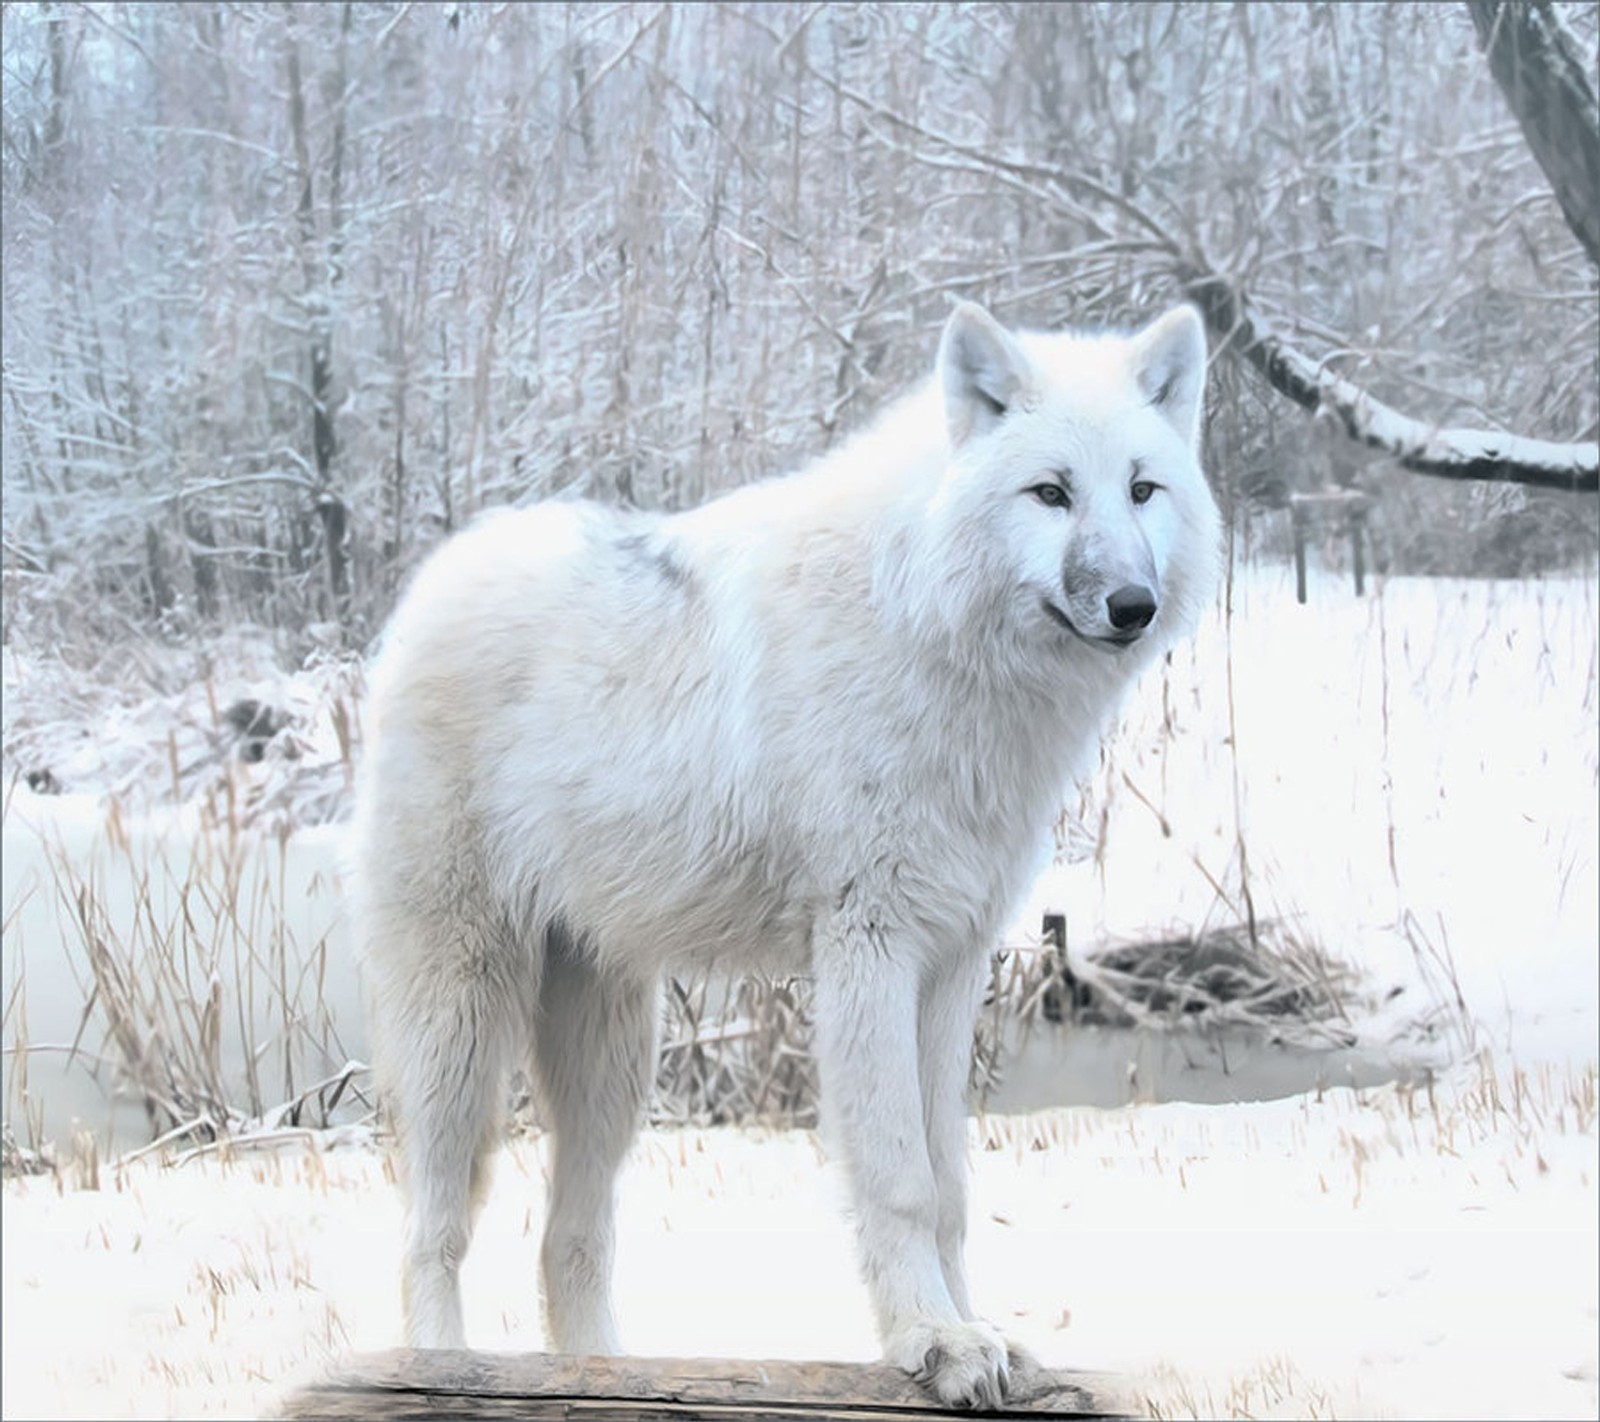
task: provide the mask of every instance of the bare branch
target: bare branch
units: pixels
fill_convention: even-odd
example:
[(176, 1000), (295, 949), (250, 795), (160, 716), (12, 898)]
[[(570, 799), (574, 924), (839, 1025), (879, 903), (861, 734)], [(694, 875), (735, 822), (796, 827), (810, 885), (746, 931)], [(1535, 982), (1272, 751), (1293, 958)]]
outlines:
[(1108, 204), (1148, 235), (1152, 248), (1166, 254), (1187, 295), (1196, 302), (1223, 348), (1235, 350), (1278, 391), (1308, 410), (1329, 409), (1352, 439), (1389, 454), (1411, 472), (1456, 479), (1510, 482), (1576, 492), (1600, 492), (1600, 443), (1555, 443), (1497, 431), (1441, 427), (1403, 414), (1261, 328), (1242, 292), (1183, 244), (1140, 204), (1078, 174), (1039, 162), (1023, 163), (944, 136), (845, 90), (845, 96), (901, 128), (939, 146), (940, 156), (910, 150), (925, 165), (947, 169), (957, 157), (970, 170), (982, 169), (1010, 187), (1023, 183), (1030, 196), (1083, 218), (1074, 194), (1084, 194)]

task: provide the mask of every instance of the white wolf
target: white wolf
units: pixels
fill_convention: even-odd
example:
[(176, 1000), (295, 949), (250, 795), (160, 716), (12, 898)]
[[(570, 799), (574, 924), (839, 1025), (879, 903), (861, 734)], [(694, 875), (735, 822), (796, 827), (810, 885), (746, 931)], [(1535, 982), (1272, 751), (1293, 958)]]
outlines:
[(575, 1354), (618, 1351), (610, 1294), (614, 1179), (653, 1079), (657, 983), (664, 971), (710, 963), (812, 973), (823, 1118), (849, 1167), (860, 1258), (886, 1354), (949, 1404), (996, 1404), (1008, 1385), (1007, 1345), (974, 1311), (965, 1274), (965, 1092), (972, 1029), (992, 946), (1032, 873), (1072, 769), (1096, 751), (1106, 718), (1131, 680), (1179, 636), (1213, 594), (1220, 520), (1196, 456), (1207, 351), (1198, 316), (1181, 306), (1133, 336), (1008, 333), (977, 305), (959, 304), (945, 326), (935, 376), (865, 433), (798, 476), (747, 487), (686, 513), (662, 517), (561, 501), (489, 517), (445, 545), (422, 569), (391, 623), (373, 679), (374, 738), (361, 771), (357, 873), (380, 1084), (393, 1111), (409, 1208), (403, 1270), (407, 1342), (420, 1348), (464, 1345), (458, 1272), (483, 1190), (508, 1069), (528, 1051), (555, 1146), (541, 1260), (551, 1343)]

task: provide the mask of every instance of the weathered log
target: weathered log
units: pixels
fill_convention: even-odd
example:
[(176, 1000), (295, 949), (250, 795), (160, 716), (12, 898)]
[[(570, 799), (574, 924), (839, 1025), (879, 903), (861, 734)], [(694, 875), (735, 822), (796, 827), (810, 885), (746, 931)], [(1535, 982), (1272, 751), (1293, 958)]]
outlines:
[[(907, 1376), (889, 1365), (820, 1362), (578, 1357), (565, 1355), (398, 1350), (352, 1357), (328, 1377), (290, 1395), (281, 1415), (291, 1419), (510, 1418), (610, 1422), (614, 1419), (720, 1419), (804, 1419), (808, 1422), (920, 1422), (957, 1415), (937, 1404)], [(1048, 1371), (1023, 1361), (1012, 1377), (1012, 1394), (1000, 1410), (977, 1414), (989, 1418), (1103, 1418), (1131, 1416), (1132, 1402), (1125, 1384), (1105, 1374)]]

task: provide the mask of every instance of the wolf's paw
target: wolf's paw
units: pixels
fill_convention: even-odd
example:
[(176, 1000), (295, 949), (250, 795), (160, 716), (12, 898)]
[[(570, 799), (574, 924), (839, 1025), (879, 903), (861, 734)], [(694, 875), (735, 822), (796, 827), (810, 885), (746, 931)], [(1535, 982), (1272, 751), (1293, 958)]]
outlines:
[(983, 1321), (943, 1323), (917, 1322), (902, 1328), (888, 1340), (887, 1360), (909, 1373), (945, 1406), (969, 1408), (995, 1408), (1004, 1400), (1009, 1380), (1008, 1349), (999, 1332)]

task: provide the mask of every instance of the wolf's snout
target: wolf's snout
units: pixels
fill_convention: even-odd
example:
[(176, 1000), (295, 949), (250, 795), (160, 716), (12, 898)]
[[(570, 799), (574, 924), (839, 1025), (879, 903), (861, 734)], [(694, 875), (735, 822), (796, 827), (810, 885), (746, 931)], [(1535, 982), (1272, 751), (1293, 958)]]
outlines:
[(1148, 588), (1138, 585), (1125, 585), (1108, 595), (1106, 601), (1108, 614), (1111, 625), (1117, 632), (1133, 632), (1141, 630), (1148, 626), (1155, 616), (1157, 605), (1154, 594)]

